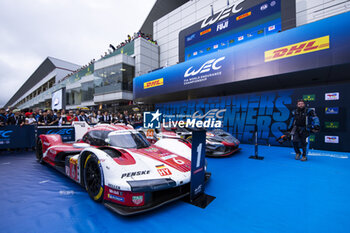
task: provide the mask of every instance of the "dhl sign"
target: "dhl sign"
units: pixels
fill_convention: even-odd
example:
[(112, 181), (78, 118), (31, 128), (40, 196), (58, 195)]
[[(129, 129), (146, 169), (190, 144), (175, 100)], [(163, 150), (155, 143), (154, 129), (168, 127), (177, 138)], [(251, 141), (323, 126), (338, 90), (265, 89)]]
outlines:
[(273, 49), (274, 50), (265, 51), (265, 62), (267, 62), (285, 58), (299, 55), (313, 52), (328, 49), (330, 48), (330, 42), (329, 35), (327, 36), (321, 37), (314, 39), (294, 44), (279, 48)]
[(238, 21), (251, 15), (251, 11), (249, 12), (248, 12), (237, 17), (236, 16), (236, 21)]
[(144, 83), (144, 89), (150, 88), (163, 85), (164, 83), (164, 82), (163, 78), (159, 78), (161, 79), (158, 79), (150, 81)]
[(200, 36), (201, 36), (210, 32), (211, 32), (211, 28), (209, 28), (205, 30), (201, 32), (200, 31)]

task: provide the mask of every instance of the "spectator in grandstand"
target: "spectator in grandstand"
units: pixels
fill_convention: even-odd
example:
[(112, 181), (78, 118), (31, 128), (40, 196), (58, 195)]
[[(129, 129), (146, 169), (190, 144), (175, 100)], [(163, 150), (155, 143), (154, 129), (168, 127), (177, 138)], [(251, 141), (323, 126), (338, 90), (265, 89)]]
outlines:
[(20, 110), (14, 110), (14, 115), (10, 116), (7, 121), (8, 126), (9, 125), (13, 125), (22, 126), (25, 124), (25, 117), (21, 114)]
[(9, 108), (6, 110), (6, 115), (8, 120), (12, 115), (13, 117), (14, 113), (13, 113), (11, 108)]
[(116, 49), (111, 43), (109, 46), (114, 52)]
[(25, 112), (25, 117), (28, 118), (30, 114), (31, 116), (33, 114), (33, 110), (31, 109), (27, 109), (29, 110)]
[(49, 109), (48, 111), (47, 109), (48, 115), (51, 119), (51, 123), (50, 121), (49, 125), (57, 125), (56, 123), (58, 122), (57, 115), (58, 114), (54, 112), (55, 110), (53, 111)]
[(80, 114), (80, 111), (78, 110), (75, 111), (75, 115), (77, 118)]
[(90, 115), (89, 120), (90, 118), (90, 123), (93, 124), (97, 124), (99, 122), (98, 119), (98, 118), (95, 112), (94, 112)]
[(44, 110), (38, 120), (38, 125), (44, 126), (48, 126), (52, 121), (52, 119), (50, 115), (49, 115), (47, 110)]
[(42, 114), (42, 110), (40, 109), (41, 110), (37, 110), (37, 112), (34, 117), (38, 123), (39, 119), (39, 118)]
[(3, 108), (1, 108), (0, 111), (0, 126), (5, 126), (7, 122), (7, 118), (5, 109)]
[(108, 111), (105, 111), (103, 117), (102, 115), (100, 119), (99, 117), (99, 122), (101, 123), (105, 123), (110, 124), (112, 119), (111, 118), (111, 117), (108, 113)]
[(78, 121), (84, 121), (88, 123), (89, 125), (90, 123), (90, 121), (88, 117), (86, 116), (84, 111), (80, 111), (80, 115), (78, 117)]
[(61, 111), (60, 112), (62, 117), (66, 117), (66, 113), (65, 109), (61, 109)]
[(28, 125), (36, 125), (37, 124), (37, 120), (34, 118), (33, 114), (28, 115), (25, 119), (25, 124)]
[(98, 121), (102, 115), (101, 112), (101, 111), (97, 111), (96, 119), (97, 117)]
[(68, 114), (66, 118), (67, 122), (66, 120), (66, 124), (72, 124), (72, 122), (77, 120), (77, 119), (74, 115), (72, 110), (69, 110)]

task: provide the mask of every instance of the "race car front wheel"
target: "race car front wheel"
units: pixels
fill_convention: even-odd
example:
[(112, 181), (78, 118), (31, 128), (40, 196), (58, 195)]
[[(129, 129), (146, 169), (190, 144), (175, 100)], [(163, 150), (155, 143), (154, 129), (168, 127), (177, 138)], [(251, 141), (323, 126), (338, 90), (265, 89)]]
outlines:
[(43, 164), (43, 154), (42, 143), (41, 139), (38, 139), (36, 145), (36, 157), (38, 162), (42, 164)]
[(102, 167), (100, 166), (100, 162), (97, 157), (93, 154), (90, 154), (85, 161), (84, 166), (84, 177), (85, 187), (90, 197), (94, 200), (98, 202), (101, 202), (103, 198), (103, 194), (104, 190)]

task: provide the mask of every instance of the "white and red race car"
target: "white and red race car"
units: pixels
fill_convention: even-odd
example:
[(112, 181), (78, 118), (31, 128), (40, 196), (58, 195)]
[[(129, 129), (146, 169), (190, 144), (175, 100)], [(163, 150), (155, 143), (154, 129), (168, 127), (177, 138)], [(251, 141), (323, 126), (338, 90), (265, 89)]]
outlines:
[[(39, 163), (47, 163), (84, 187), (92, 199), (98, 202), (103, 202), (106, 207), (122, 215), (130, 215), (153, 209), (162, 205), (184, 197), (189, 194), (191, 177), (191, 145), (182, 139), (162, 139), (151, 145), (143, 135), (127, 126), (123, 125), (98, 125), (87, 130), (82, 139), (74, 143), (63, 143), (60, 135), (40, 135), (37, 142), (36, 156)], [(211, 174), (207, 173), (206, 178)]]

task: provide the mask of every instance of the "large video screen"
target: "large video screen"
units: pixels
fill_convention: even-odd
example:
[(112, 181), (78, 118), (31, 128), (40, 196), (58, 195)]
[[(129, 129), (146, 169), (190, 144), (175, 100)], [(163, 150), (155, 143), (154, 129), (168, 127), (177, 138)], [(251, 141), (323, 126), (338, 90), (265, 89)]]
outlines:
[[(189, 27), (180, 32), (179, 39), (179, 61), (185, 61), (223, 49), (265, 36), (280, 32), (284, 29), (295, 26), (295, 13), (293, 19), (293, 14), (282, 14), (282, 6), (281, 0), (256, 1), (250, 0), (242, 0), (234, 2), (226, 8)], [(283, 22), (289, 23), (286, 28)]]

